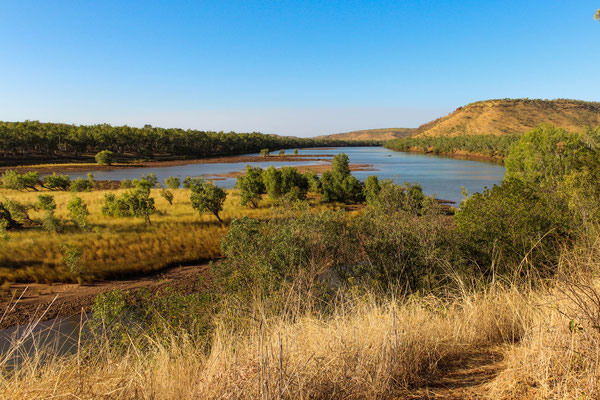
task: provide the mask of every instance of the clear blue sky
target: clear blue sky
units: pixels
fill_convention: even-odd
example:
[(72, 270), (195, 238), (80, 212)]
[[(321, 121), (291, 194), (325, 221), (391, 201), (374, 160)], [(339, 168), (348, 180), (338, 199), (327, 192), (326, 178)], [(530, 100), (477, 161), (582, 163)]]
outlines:
[(479, 0), (433, 1), (165, 1), (1, 0), (0, 49), (0, 119), (12, 121), (28, 119), (54, 122), (130, 124), (217, 130), (251, 131), (304, 136), (380, 127), (414, 127), (472, 101), (507, 97), (600, 99), (600, 23), (592, 19), (600, 0), (491, 1)]

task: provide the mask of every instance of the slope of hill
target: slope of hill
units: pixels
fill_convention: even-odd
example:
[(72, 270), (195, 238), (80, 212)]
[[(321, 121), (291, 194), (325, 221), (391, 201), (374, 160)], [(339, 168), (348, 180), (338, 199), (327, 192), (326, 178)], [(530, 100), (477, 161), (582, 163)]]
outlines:
[(360, 130), (343, 133), (334, 134), (315, 137), (315, 139), (351, 140), (364, 140), (385, 141), (410, 136), (416, 130), (412, 128), (386, 128), (384, 129), (378, 129)]
[(415, 136), (447, 136), (451, 137), (465, 135), (491, 135), (520, 134), (531, 130), (543, 123), (548, 123), (572, 132), (580, 131), (587, 126), (600, 126), (600, 102), (589, 102), (565, 99), (547, 100), (513, 99), (501, 99), (476, 102), (457, 109), (448, 115), (422, 125), (415, 132)]

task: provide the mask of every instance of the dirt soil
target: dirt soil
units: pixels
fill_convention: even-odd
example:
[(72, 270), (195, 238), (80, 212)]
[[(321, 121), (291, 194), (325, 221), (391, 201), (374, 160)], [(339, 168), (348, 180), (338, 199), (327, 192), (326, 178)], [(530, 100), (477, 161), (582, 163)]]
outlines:
[(426, 384), (410, 390), (400, 398), (405, 399), (468, 400), (486, 398), (486, 386), (505, 368), (502, 348), (482, 348), (440, 361), (440, 368), (439, 373), (429, 379)]
[(45, 312), (43, 320), (76, 315), (83, 311), (88, 312), (96, 296), (105, 292), (116, 289), (134, 292), (143, 288), (147, 288), (153, 291), (171, 287), (189, 293), (200, 290), (206, 286), (209, 280), (208, 264), (202, 264), (191, 266), (182, 266), (164, 270), (159, 273), (127, 280), (102, 281), (89, 285), (84, 285), (60, 283), (50, 285), (34, 283), (26, 284), (12, 284), (9, 290), (14, 291), (15, 299), (20, 297), (19, 301), (1, 301), (0, 308), (5, 315), (0, 320), (0, 330), (18, 324), (26, 324), (35, 316), (39, 316)]

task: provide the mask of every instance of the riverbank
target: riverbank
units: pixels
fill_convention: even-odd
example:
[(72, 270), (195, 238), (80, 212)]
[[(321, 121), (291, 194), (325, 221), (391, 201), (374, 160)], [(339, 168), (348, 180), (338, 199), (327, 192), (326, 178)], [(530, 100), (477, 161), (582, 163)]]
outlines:
[(180, 166), (194, 164), (235, 163), (276, 162), (323, 162), (331, 161), (333, 155), (329, 154), (323, 155), (282, 155), (260, 156), (231, 156), (191, 159), (166, 160), (144, 161), (134, 161), (126, 163), (116, 163), (109, 165), (100, 165), (96, 163), (60, 163), (4, 166), (0, 167), (0, 173), (10, 170), (14, 170), (21, 173), (36, 171), (42, 174), (56, 172), (64, 173), (67, 172), (80, 172), (92, 170), (103, 171), (107, 171), (132, 168), (154, 168)]
[(0, 306), (5, 316), (0, 319), (0, 330), (19, 324), (20, 325), (26, 324), (39, 317), (43, 313), (42, 321), (60, 317), (67, 317), (89, 312), (97, 295), (113, 290), (117, 290), (135, 292), (145, 288), (154, 291), (172, 288), (185, 293), (198, 292), (205, 288), (209, 281), (209, 273), (208, 263), (190, 266), (180, 266), (168, 269), (152, 274), (125, 280), (100, 281), (87, 285), (80, 285), (73, 283), (57, 283), (53, 284), (31, 283), (23, 283), (11, 284), (9, 290), (13, 293), (10, 301), (1, 301)]
[[(434, 152), (432, 146), (426, 151), (420, 148), (416, 147), (412, 147), (407, 150), (402, 152), (426, 154), (430, 155), (441, 156), (452, 158), (469, 160), (480, 161), (494, 162), (495, 163), (504, 164), (505, 157), (484, 155), (484, 154), (465, 151), (463, 150), (457, 150), (453, 152)], [(399, 151), (401, 150), (389, 149), (395, 151)]]

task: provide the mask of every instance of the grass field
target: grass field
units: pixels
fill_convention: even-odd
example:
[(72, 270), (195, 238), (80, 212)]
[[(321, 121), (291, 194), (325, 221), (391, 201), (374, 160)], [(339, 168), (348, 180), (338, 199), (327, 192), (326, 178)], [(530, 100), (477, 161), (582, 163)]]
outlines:
[[(172, 206), (159, 195), (159, 189), (152, 189), (152, 196), (155, 200), (157, 213), (151, 216), (151, 224), (146, 224), (142, 219), (105, 217), (100, 213), (106, 191), (97, 191), (77, 193), (87, 205), (90, 212), (89, 221), (92, 228), (88, 231), (79, 230), (70, 222), (66, 206), (73, 194), (68, 192), (42, 192), (54, 196), (57, 204), (56, 215), (65, 225), (65, 230), (57, 234), (45, 232), (40, 226), (27, 227), (9, 232), (9, 241), (0, 244), (0, 282), (45, 282), (70, 281), (74, 279), (63, 263), (64, 245), (77, 245), (82, 251), (81, 262), (84, 268), (82, 275), (84, 279), (101, 279), (118, 278), (155, 271), (169, 266), (217, 258), (221, 256), (219, 243), (232, 219), (244, 216), (259, 218), (269, 216), (271, 212), (270, 202), (265, 199), (257, 210), (240, 206), (238, 191), (230, 190), (222, 212), (223, 224), (219, 223), (213, 215), (199, 215), (191, 206), (189, 191), (184, 189), (174, 190), (174, 198)], [(22, 203), (35, 203), (40, 192), (22, 192), (0, 189), (0, 199), (4, 197), (16, 200)], [(42, 212), (30, 209), (29, 216), (34, 220), (42, 217)], [(112, 190), (118, 194), (124, 190)]]

